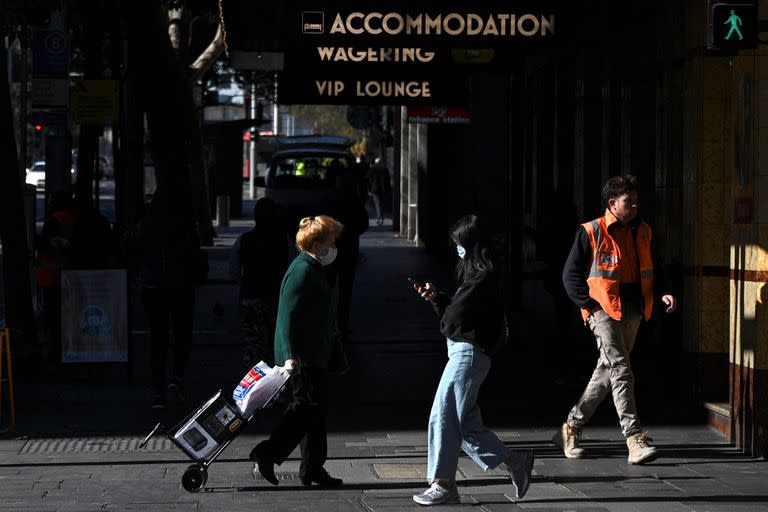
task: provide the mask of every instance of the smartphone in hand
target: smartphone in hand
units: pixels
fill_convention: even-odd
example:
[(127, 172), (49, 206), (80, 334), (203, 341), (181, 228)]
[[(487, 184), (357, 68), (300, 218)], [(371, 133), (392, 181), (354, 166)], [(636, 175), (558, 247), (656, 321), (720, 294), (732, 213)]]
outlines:
[(414, 285), (420, 288), (424, 288), (424, 285), (417, 281), (412, 277), (408, 277), (407, 279), (411, 285)]

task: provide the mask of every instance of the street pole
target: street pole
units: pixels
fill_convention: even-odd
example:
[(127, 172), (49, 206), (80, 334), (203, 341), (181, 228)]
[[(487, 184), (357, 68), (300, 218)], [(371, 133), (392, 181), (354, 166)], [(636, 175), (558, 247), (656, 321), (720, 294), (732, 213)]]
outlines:
[(20, 136), (20, 147), (19, 172), (23, 181), (25, 178), (25, 172), (27, 161), (27, 124), (28, 76), (28, 68), (27, 64), (28, 54), (28, 28), (22, 24), (18, 36), (21, 52), (21, 57), (20, 78), (21, 82), (20, 99), (21, 106), (20, 111), (20, 128), (19, 132)]
[(94, 205), (96, 210), (99, 211), (100, 209), (100, 190), (101, 170), (100, 157), (101, 139), (100, 135), (97, 139), (96, 157), (94, 161)]
[(276, 71), (274, 74), (274, 93), (273, 116), (273, 133), (276, 137), (279, 132), (279, 119), (278, 98), (279, 100), (278, 91), (278, 75)]
[[(256, 142), (251, 135), (251, 131), (249, 128), (249, 196), (251, 200), (255, 200), (255, 179), (256, 165), (255, 161), (256, 157)], [(256, 72), (251, 72), (250, 95), (250, 101), (249, 118), (255, 121), (257, 113), (256, 84)]]

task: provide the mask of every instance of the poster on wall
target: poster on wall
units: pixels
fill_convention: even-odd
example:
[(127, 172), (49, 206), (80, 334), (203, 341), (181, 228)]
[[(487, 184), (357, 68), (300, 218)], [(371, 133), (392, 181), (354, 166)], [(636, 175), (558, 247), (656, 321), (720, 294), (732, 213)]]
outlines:
[(110, 269), (108, 270), (74, 270), (62, 271), (62, 363), (123, 362), (128, 362), (127, 309), (127, 278), (125, 269)]

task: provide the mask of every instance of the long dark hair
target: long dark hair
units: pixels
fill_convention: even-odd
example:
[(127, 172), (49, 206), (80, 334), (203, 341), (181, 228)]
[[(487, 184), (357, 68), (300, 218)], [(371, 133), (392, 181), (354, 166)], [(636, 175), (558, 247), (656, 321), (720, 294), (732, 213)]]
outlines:
[(457, 275), (457, 283), (461, 286), (466, 275), (476, 270), (493, 271), (495, 266), (495, 257), (492, 246), (491, 231), (484, 221), (476, 214), (469, 214), (462, 217), (451, 227), (450, 237), (454, 244), (463, 246), (466, 251), (464, 259), (460, 259), (456, 269)]

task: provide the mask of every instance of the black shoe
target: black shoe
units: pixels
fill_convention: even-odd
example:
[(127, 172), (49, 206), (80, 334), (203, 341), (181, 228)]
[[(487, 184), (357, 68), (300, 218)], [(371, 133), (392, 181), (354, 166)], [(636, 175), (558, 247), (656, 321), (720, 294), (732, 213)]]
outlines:
[(183, 385), (182, 379), (174, 377), (171, 382), (168, 386), (168, 391), (170, 395), (175, 401), (180, 402), (184, 402), (185, 400), (184, 386)]
[(255, 462), (254, 473), (258, 471), (266, 481), (276, 486), (280, 484), (274, 473), (274, 462), (264, 456), (265, 455), (257, 453), (258, 446), (251, 451), (249, 458), (250, 460)]
[(152, 399), (152, 409), (162, 409), (166, 408), (167, 404), (165, 397), (161, 394), (155, 394)]
[(300, 478), (303, 485), (309, 487), (314, 482), (319, 486), (325, 488), (340, 488), (343, 484), (343, 479), (331, 477), (326, 470), (322, 469), (320, 472), (312, 474), (302, 475)]

